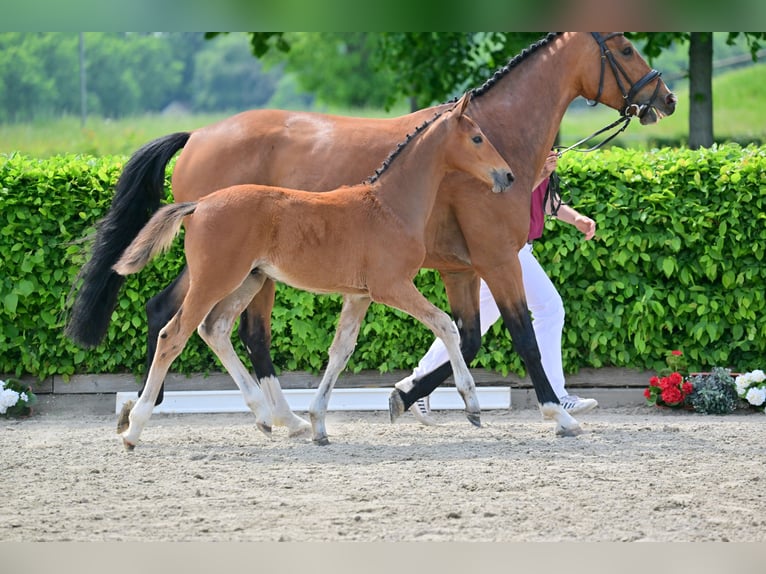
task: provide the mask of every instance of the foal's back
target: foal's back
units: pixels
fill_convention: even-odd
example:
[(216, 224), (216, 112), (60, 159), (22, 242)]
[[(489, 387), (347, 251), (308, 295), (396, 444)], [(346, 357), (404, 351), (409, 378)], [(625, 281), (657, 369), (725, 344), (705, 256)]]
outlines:
[[(359, 184), (319, 194), (311, 192), (256, 185), (241, 185), (220, 190), (202, 199), (193, 215), (187, 219), (186, 252), (192, 278), (201, 265), (221, 267), (219, 273), (234, 272), (242, 274), (257, 268), (276, 280), (304, 290), (331, 293), (367, 293), (370, 280), (383, 280), (389, 272), (414, 277), (425, 254), (423, 240), (402, 224), (402, 220), (378, 201), (371, 184)], [(208, 252), (212, 243), (221, 257), (218, 262)]]

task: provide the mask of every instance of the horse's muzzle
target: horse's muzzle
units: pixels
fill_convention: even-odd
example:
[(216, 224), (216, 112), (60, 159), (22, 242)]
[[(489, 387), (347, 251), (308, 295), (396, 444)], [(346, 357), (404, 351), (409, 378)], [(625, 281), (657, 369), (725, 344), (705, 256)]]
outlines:
[(508, 170), (495, 170), (492, 175), (494, 183), (492, 189), (493, 193), (500, 193), (508, 190), (512, 185), (515, 178), (512, 172)]

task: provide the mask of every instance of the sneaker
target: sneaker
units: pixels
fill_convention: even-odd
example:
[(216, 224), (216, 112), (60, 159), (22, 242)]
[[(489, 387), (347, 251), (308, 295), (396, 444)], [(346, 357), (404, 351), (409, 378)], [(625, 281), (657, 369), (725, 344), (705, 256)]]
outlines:
[(427, 426), (434, 426), (438, 425), (431, 415), (429, 395), (418, 399), (410, 408), (411, 412), (420, 423)]
[(559, 401), (566, 412), (572, 415), (588, 412), (598, 406), (598, 402), (594, 399), (590, 398), (581, 398), (575, 395), (567, 395), (560, 398)]

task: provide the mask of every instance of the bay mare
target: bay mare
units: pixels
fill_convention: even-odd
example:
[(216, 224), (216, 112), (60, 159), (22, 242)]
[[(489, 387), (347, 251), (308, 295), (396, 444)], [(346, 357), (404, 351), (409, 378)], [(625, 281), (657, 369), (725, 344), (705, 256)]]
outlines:
[(402, 310), (425, 324), (445, 343), (469, 418), (478, 417), (480, 409), (473, 380), (460, 351), (458, 331), (448, 315), (421, 295), (412, 282), (426, 256), (425, 229), (441, 183), (447, 173), (458, 169), (476, 178), (484, 189), (464, 191), (506, 191), (514, 180), (509, 166), (472, 120), (463, 114), (469, 100), (467, 93), (452, 109), (426, 124), (396, 149), (375, 175), (361, 185), (344, 187), (321, 194), (270, 186), (240, 185), (227, 188), (196, 201), (172, 204), (159, 209), (113, 267), (122, 275), (139, 272), (156, 254), (168, 248), (184, 222), (186, 229), (184, 246), (190, 284), (179, 310), (162, 329), (144, 392), (129, 412), (129, 426), (122, 435), (125, 446), (132, 450), (149, 418), (170, 364), (181, 352), (195, 329), (219, 358), (244, 395), (245, 401), (256, 415), (257, 427), (270, 436), (274, 417), (301, 433), (303, 420), (294, 416), (288, 405), (270, 402), (238, 357), (230, 341), (234, 321), (268, 278), (318, 293), (343, 293), (343, 306), (324, 376), (309, 410), (315, 443), (328, 445), (325, 418), (332, 388), (354, 349), (361, 323), (372, 301)]
[[(510, 164), (516, 177), (513, 192), (505, 195), (502, 205), (478, 193), (464, 193), (481, 186), (472, 176), (451, 173), (444, 180), (426, 229), (426, 256), (422, 266), (439, 270), (461, 339), (461, 349), (466, 362), (472, 361), (480, 346), (479, 277), (484, 278), (498, 305), (505, 325), (534, 385), (538, 402), (547, 410), (560, 408), (544, 372), (526, 304), (517, 253), (526, 241), (529, 223), (530, 194), (568, 105), (579, 96), (639, 117), (642, 124), (652, 124), (675, 110), (676, 97), (622, 34), (569, 32), (549, 35), (523, 51), (472, 93), (467, 111)], [(119, 180), (111, 208), (99, 225), (91, 257), (80, 273), (66, 331), (73, 340), (86, 347), (97, 345), (104, 337), (123, 280), (111, 267), (159, 205), (163, 190), (165, 165), (181, 149), (171, 183), (176, 201), (193, 201), (220, 188), (241, 183), (258, 183), (320, 192), (359, 181), (370, 173), (404, 135), (449, 104), (443, 104), (391, 119), (368, 119), (275, 110), (247, 111), (198, 130), (168, 135), (145, 145), (132, 156)], [(272, 395), (282, 395), (269, 352), (271, 338), (270, 315), (274, 300), (274, 283), (268, 279), (241, 316), (239, 335), (244, 342), (257, 379)], [(188, 288), (189, 274), (185, 272), (147, 304), (148, 328), (148, 364), (152, 362), (160, 330), (177, 311)], [(391, 399), (391, 418), (395, 418), (419, 398), (428, 394), (452, 373), (449, 363), (418, 381), (407, 394), (394, 389)]]

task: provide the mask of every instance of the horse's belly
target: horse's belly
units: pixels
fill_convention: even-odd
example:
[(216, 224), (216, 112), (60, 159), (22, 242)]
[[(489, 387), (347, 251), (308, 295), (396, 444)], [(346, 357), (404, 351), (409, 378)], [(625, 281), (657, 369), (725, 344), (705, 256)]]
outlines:
[(301, 270), (294, 267), (286, 267), (278, 266), (268, 263), (261, 263), (256, 265), (261, 271), (274, 280), (298, 289), (311, 292), (325, 294), (350, 293), (359, 294), (368, 292), (366, 286), (355, 280), (345, 280), (338, 276), (333, 274), (331, 269), (324, 267), (312, 266)]

